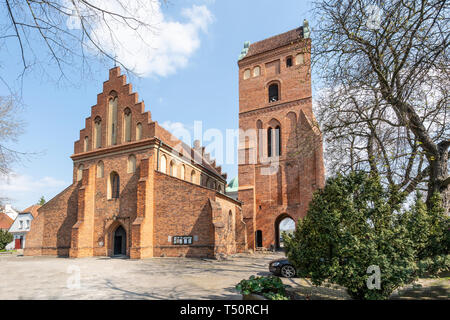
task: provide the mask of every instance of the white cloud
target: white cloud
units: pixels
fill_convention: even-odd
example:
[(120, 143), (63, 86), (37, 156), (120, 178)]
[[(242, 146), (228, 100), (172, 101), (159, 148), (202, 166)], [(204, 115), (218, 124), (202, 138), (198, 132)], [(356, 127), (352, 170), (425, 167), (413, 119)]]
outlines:
[(53, 196), (57, 194), (70, 184), (70, 183), (50, 177), (37, 178), (27, 175), (23, 175), (15, 173), (11, 173), (9, 176), (1, 175), (0, 178), (0, 191), (1, 197), (5, 197), (11, 200), (16, 207), (23, 209), (37, 202), (41, 196), (44, 196), (46, 200), (50, 200)]
[[(92, 26), (91, 37), (95, 38), (101, 45), (102, 49), (112, 56), (116, 56), (118, 61), (141, 76), (160, 76), (164, 77), (175, 73), (178, 69), (186, 67), (193, 53), (199, 48), (201, 43), (200, 38), (201, 33), (205, 33), (214, 19), (213, 15), (205, 5), (194, 5), (189, 8), (182, 9), (181, 14), (185, 21), (172, 21), (166, 17), (162, 11), (160, 0), (137, 1), (133, 0), (91, 0), (94, 5), (101, 6), (112, 12), (120, 13), (126, 16), (132, 16), (148, 24), (150, 26), (135, 30), (117, 18), (109, 17), (90, 21)], [(79, 23), (72, 17), (67, 22), (70, 28), (79, 28)], [(82, 12), (83, 16), (87, 16), (90, 9), (86, 8), (86, 12)]]

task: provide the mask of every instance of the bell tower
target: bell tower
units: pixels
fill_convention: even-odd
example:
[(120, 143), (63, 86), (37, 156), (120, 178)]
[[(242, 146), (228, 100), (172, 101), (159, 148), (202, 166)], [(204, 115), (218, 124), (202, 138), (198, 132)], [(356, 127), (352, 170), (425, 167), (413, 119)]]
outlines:
[(312, 109), (311, 68), (310, 59), (311, 45), (308, 23), (305, 19), (304, 25), (294, 30), (251, 44), (246, 42), (239, 58), (239, 125), (240, 129), (239, 150), (239, 184), (238, 199), (243, 202), (243, 214), (247, 227), (247, 238), (250, 249), (280, 247), (280, 223), (285, 219), (290, 218), (296, 222), (305, 216), (314, 191), (324, 186), (324, 173), (322, 137)]

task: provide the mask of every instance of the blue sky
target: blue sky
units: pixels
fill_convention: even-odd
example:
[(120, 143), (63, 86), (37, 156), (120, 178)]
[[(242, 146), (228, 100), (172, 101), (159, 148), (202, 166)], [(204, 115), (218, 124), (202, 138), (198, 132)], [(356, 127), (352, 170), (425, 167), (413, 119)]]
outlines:
[[(176, 26), (188, 26), (190, 22), (198, 27), (194, 30), (190, 29), (192, 39), (183, 36), (183, 41), (191, 41), (191, 47), (187, 48), (181, 63), (174, 63), (172, 70), (153, 71), (152, 64), (144, 65), (146, 73), (144, 77), (127, 79), (133, 84), (134, 91), (139, 93), (139, 98), (145, 101), (146, 109), (150, 111), (153, 119), (169, 127), (183, 126), (191, 129), (196, 121), (202, 121), (204, 130), (217, 127), (225, 136), (225, 129), (238, 129), (238, 75), (237, 58), (245, 41), (255, 42), (300, 26), (305, 18), (312, 20), (310, 14), (310, 1), (288, 0), (173, 0), (167, 5), (163, 5), (161, 11), (166, 21)], [(61, 84), (46, 80), (39, 72), (26, 74), (22, 87), (22, 96), (25, 108), (21, 118), (26, 124), (24, 133), (12, 147), (23, 152), (36, 152), (37, 154), (13, 166), (13, 174), (7, 179), (0, 179), (0, 197), (10, 197), (12, 205), (21, 210), (38, 201), (42, 194), (48, 201), (71, 183), (73, 143), (79, 138), (79, 130), (84, 128), (85, 118), (89, 116), (91, 106), (96, 105), (96, 96), (101, 91), (103, 81), (107, 80), (108, 70), (113, 64), (97, 66), (99, 71), (75, 85)], [(0, 72), (8, 79), (15, 79), (22, 70), (17, 50), (11, 45), (8, 51), (0, 50)], [(207, 8), (208, 17), (198, 23), (192, 15), (190, 21), (185, 12), (194, 6)], [(230, 165), (224, 164), (224, 171), (228, 173), (229, 180), (237, 175), (237, 164)], [(7, 94), (6, 88), (0, 86), (0, 95)], [(49, 69), (49, 74), (56, 74), (57, 70)]]

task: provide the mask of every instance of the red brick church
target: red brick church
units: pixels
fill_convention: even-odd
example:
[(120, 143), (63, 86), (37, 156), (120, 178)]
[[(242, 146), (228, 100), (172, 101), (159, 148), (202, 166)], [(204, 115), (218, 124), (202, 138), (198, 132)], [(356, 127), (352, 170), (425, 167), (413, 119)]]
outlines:
[(297, 220), (305, 215), (313, 191), (324, 185), (324, 174), (321, 135), (312, 112), (310, 65), (310, 42), (302, 27), (245, 47), (239, 59), (240, 102), (239, 113), (241, 134), (239, 148), (239, 187), (237, 200), (226, 194), (226, 175), (198, 142), (192, 147), (186, 145), (154, 121), (118, 67), (111, 69), (107, 80), (80, 133), (80, 139), (75, 142), (73, 160), (73, 182), (70, 186), (40, 208), (28, 234), (25, 255), (50, 255), (78, 257), (123, 255), (135, 259), (154, 257), (218, 257), (263, 247), (279, 246), (278, 223), (287, 216)]

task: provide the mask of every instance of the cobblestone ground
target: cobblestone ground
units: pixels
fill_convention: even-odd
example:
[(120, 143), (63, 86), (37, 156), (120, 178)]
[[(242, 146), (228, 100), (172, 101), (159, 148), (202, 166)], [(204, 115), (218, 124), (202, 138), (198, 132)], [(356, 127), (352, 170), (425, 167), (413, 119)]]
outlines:
[(238, 255), (223, 261), (179, 258), (158, 258), (138, 260), (103, 258), (99, 257), (95, 258), (73, 259), (49, 257), (25, 257), (18, 255), (0, 255), (0, 299), (224, 299), (241, 299), (240, 295), (234, 290), (234, 286), (241, 280), (252, 275), (269, 275), (268, 265), (271, 260), (283, 257), (283, 253), (269, 254)]

